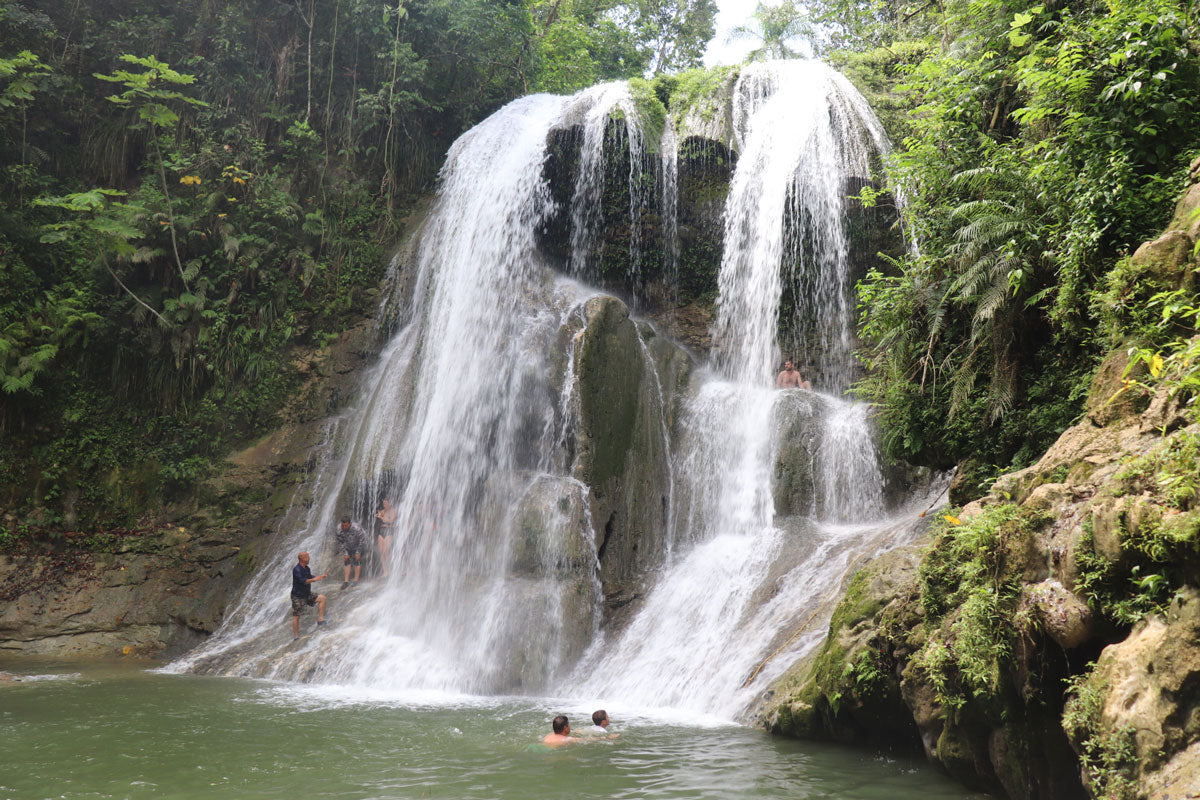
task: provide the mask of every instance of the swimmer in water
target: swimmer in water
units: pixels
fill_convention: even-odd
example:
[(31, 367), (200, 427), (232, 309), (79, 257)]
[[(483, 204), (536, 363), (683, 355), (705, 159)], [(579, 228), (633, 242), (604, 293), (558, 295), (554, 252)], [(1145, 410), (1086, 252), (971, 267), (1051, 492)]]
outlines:
[(593, 712), (592, 717), (593, 725), (585, 732), (589, 735), (595, 738), (612, 739), (618, 738), (620, 734), (608, 730), (611, 721), (606, 711), (602, 709)]
[(579, 738), (570, 736), (571, 731), (568, 718), (564, 715), (557, 715), (552, 722), (552, 733), (546, 735), (542, 740), (543, 744), (550, 747), (558, 747), (581, 741)]

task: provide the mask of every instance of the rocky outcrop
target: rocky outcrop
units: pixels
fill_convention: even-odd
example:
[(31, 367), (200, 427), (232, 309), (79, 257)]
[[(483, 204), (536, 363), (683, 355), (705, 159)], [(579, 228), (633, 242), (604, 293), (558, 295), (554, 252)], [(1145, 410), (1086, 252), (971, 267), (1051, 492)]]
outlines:
[[(1163, 392), (1151, 399), (1144, 413), (1114, 418), (1102, 427), (1091, 418), (1068, 430), (1034, 467), (1001, 478), (987, 497), (937, 521), (936, 534), (922, 554), (891, 555), (863, 570), (851, 581), (822, 650), (781, 679), (759, 719), (764, 727), (788, 735), (913, 748), (966, 784), (1024, 800), (1079, 797), (1158, 798), (1158, 787), (1184, 787), (1195, 744), (1200, 663), (1195, 662), (1197, 600), (1167, 605), (1174, 591), (1193, 598), (1200, 567), (1200, 517), (1194, 494), (1171, 494), (1176, 482), (1199, 471), (1200, 431)], [(1094, 720), (1082, 725), (1071, 703), (1089, 692), (1096, 695)], [(1062, 682), (1074, 679), (1078, 687), (1065, 693)], [(1099, 665), (1092, 674), (1086, 665), (1099, 655)]]
[(239, 531), (219, 529), (198, 533), (179, 526), (113, 542), (100, 552), (75, 552), (57, 555), (0, 555), (0, 652), (45, 656), (169, 656), (184, 651), (215, 630), (221, 620), (226, 600), (253, 566), (252, 549), (244, 552)]
[(1064, 716), (1075, 747), (1092, 767), (1083, 774), (1094, 796), (1102, 797), (1126, 790), (1151, 798), (1183, 798), (1200, 794), (1200, 635), (1200, 594), (1192, 588), (1178, 597), (1164, 614), (1151, 617), (1139, 623), (1125, 640), (1104, 649), (1095, 669), (1078, 688)]
[[(1000, 477), (985, 496), (952, 513), (939, 512), (923, 550), (894, 553), (866, 567), (850, 580), (821, 650), (793, 667), (771, 690), (757, 717), (762, 726), (785, 735), (887, 745), (922, 753), (937, 766), (969, 785), (1021, 800), (1093, 797), (1120, 800), (1174, 799), (1200, 795), (1200, 534), (1200, 428), (1178, 394), (1143, 389), (1151, 377), (1128, 364), (1128, 346), (1120, 346), (1095, 371), (1084, 420), (1065, 431), (1034, 466)], [(1133, 293), (1190, 287), (1194, 277), (1195, 214), (1200, 201), (1199, 183), (1183, 197), (1168, 232), (1139, 248), (1118, 277)], [(1192, 179), (1200, 178), (1199, 158)]]
[(53, 546), (18, 548), (0, 556), (0, 652), (48, 656), (95, 656), (170, 657), (191, 648), (219, 626), (228, 602), (235, 596), (289, 507), (324, 435), (325, 420), (351, 396), (358, 373), (373, 355), (378, 340), (373, 324), (363, 320), (326, 348), (294, 350), (287, 366), (298, 376), (298, 389), (280, 415), (282, 426), (231, 456), (185, 500), (171, 504), (150, 506), (138, 529), (96, 534), (70, 534)]
[(604, 593), (612, 605), (622, 605), (640, 591), (637, 577), (660, 562), (665, 542), (670, 488), (670, 438), (693, 367), (692, 358), (674, 342), (657, 335), (652, 326), (632, 320), (624, 303), (614, 297), (598, 295), (585, 302), (580, 328), (574, 335), (579, 422), (572, 475), (589, 488), (588, 497)]

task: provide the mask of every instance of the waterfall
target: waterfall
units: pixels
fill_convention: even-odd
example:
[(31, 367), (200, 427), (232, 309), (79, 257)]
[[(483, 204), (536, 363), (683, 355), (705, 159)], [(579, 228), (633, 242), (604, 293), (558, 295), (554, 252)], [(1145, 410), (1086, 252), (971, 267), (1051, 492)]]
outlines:
[[(342, 440), (351, 442), (332, 478), (313, 490), (323, 498), (282, 552), (285, 565), (301, 547), (314, 551), (314, 568), (340, 577), (340, 563), (328, 535), (340, 514), (351, 509), (367, 523), (379, 496), (390, 495), (397, 511), (391, 575), (370, 594), (338, 595), (339, 623), (321, 634), (335, 659), (309, 648), (286, 658), (280, 646), (244, 650), (236, 645), (275, 632), (263, 619), (285, 619), (284, 597), (254, 588), (243, 597), (257, 613), (233, 613), (221, 634), (178, 667), (284, 678), (482, 692), (540, 687), (585, 645), (596, 629), (598, 602), (586, 486), (568, 475), (561, 427), (570, 417), (571, 398), (551, 364), (557, 336), (588, 295), (579, 285), (554, 280), (535, 249), (535, 231), (550, 207), (542, 172), (548, 130), (584, 112), (587, 141), (602, 137), (606, 118), (623, 97), (606, 85), (570, 98), (536, 95), (513, 102), (464, 135), (453, 146), (442, 171), (439, 198), (419, 236), (409, 317), (382, 353)], [(329, 593), (340, 581), (330, 580), (318, 586)]]
[[(580, 281), (594, 280), (602, 250), (605, 184), (615, 158), (628, 157), (631, 282), (636, 286), (642, 261), (641, 217), (655, 204), (661, 217), (668, 273), (680, 267), (676, 225), (678, 139), (670, 124), (654, 161), (627, 86), (607, 83), (568, 97), (535, 95), (512, 102), (460, 137), (447, 155), (436, 203), (417, 234), (384, 312), (394, 329), (355, 401), (332, 426), (319, 463), (266, 559), (217, 634), (172, 669), (412, 690), (575, 695), (736, 715), (770, 679), (816, 642), (840, 580), (868, 555), (912, 538), (910, 522), (886, 519), (882, 476), (863, 409), (840, 397), (852, 378), (850, 271), (844, 216), (847, 185), (868, 176), (887, 144), (869, 107), (843, 78), (819, 63), (785, 62), (743, 68), (729, 114), (739, 155), (726, 202), (713, 354), (707, 366), (690, 367), (690, 356)], [(360, 587), (339, 591), (341, 562), (330, 534), (343, 512), (367, 524), (383, 496), (398, 510), (387, 576)], [(295, 643), (288, 629), (287, 569), (301, 548), (312, 552), (314, 572), (329, 571), (330, 625)], [(819, 391), (775, 390), (781, 309), (790, 299), (791, 352)], [(555, 198), (545, 173), (554, 133), (570, 130), (578, 149), (570, 191)], [(568, 247), (556, 254), (540, 240), (551, 218), (569, 221)], [(628, 620), (618, 625), (609, 607), (628, 603)], [(638, 468), (637, 458), (663, 464), (657, 473)], [(623, 362), (604, 361), (609, 350), (630, 354)]]
[[(678, 464), (680, 492), (673, 532), (694, 544), (655, 585), (638, 617), (578, 678), (591, 695), (733, 715), (748, 701), (743, 683), (782, 631), (818, 614), (840, 584), (841, 573), (865, 550), (888, 546), (897, 534), (893, 526), (865, 524), (882, 516), (882, 478), (862, 408), (832, 396), (774, 391), (773, 379), (781, 358), (777, 337), (780, 304), (787, 278), (806, 287), (796, 313), (802, 329), (820, 332), (800, 360), (817, 379), (814, 385), (839, 393), (849, 383), (852, 336), (844, 206), (846, 188), (854, 177), (868, 175), (872, 160), (887, 146), (878, 123), (857, 92), (836, 73), (817, 62), (781, 62), (745, 67), (733, 92), (733, 125), (741, 150), (725, 207), (725, 247), (720, 270), (714, 374), (685, 409)], [(799, 403), (824, 422), (814, 458), (816, 475), (810, 518), (786, 531), (776, 526), (771, 478), (780, 445), (774, 434), (781, 403)], [(782, 658), (762, 678), (774, 677), (791, 660)], [(792, 643), (792, 659), (814, 638)], [(812, 370), (811, 354), (819, 354), (822, 366)]]
[[(567, 119), (582, 122), (583, 134), (578, 173), (570, 210), (572, 221), (570, 272), (577, 277), (594, 280), (596, 276), (598, 248), (602, 218), (606, 153), (628, 151), (627, 185), (629, 189), (630, 277), (637, 280), (642, 254), (640, 215), (648, 200), (642, 179), (645, 143), (639, 117), (627, 85), (623, 83), (606, 83), (574, 97), (567, 109)], [(614, 111), (619, 118), (613, 121)]]

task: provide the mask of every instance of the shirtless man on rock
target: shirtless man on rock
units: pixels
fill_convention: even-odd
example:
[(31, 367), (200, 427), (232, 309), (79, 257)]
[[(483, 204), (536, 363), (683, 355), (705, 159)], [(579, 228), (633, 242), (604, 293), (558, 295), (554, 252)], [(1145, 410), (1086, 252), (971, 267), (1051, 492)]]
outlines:
[(801, 374), (794, 366), (792, 360), (786, 360), (784, 370), (780, 372), (777, 378), (776, 385), (777, 389), (798, 388), (811, 390), (811, 383), (803, 378)]

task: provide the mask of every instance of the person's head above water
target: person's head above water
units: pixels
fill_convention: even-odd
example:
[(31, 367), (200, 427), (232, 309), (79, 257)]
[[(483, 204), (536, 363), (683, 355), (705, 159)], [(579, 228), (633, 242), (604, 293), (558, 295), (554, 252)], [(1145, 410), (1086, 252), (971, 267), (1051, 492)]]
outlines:
[(350, 516), (344, 516), (340, 522), (342, 528), (347, 530), (350, 526), (351, 522)]
[(600, 727), (607, 727), (610, 721), (606, 711), (602, 709), (593, 712), (592, 717), (593, 724)]
[(789, 359), (785, 361), (784, 367), (785, 371), (792, 371), (794, 368), (793, 361)]
[(310, 560), (309, 552), (305, 551), (301, 551), (298, 555), (298, 559), (299, 563), (303, 566), (307, 566)]
[(566, 735), (570, 732), (570, 727), (568, 719), (565, 715), (557, 715), (552, 722), (552, 729), (554, 734), (561, 735)]

